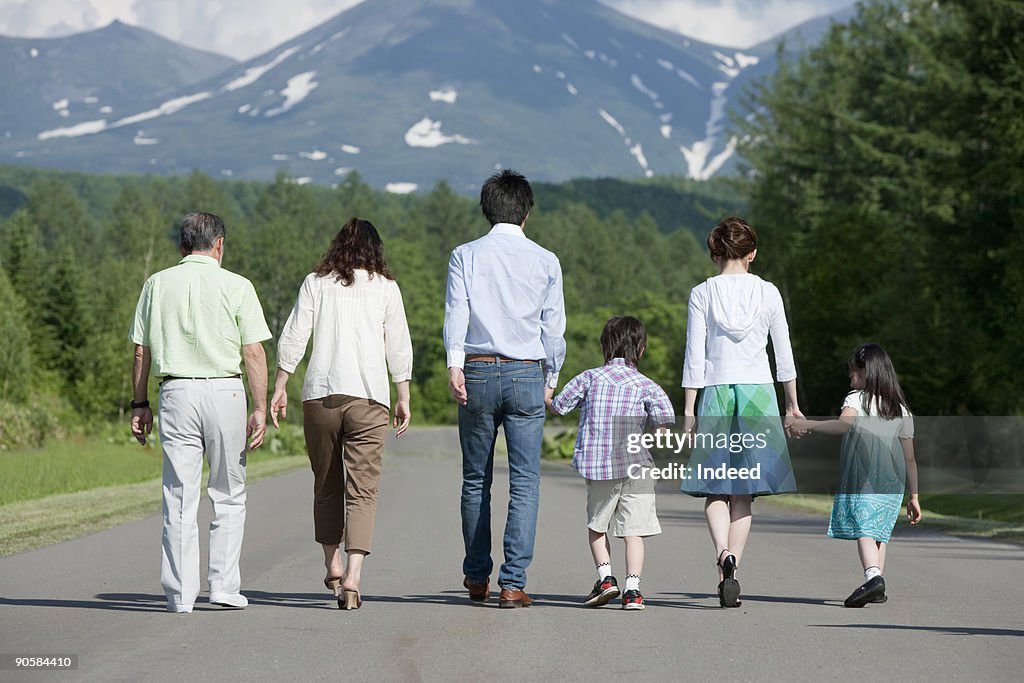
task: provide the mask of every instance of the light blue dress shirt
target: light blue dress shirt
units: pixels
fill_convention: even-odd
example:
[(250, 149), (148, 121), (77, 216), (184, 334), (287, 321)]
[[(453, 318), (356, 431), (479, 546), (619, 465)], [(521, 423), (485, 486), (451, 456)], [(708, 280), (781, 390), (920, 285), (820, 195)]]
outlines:
[(449, 264), (444, 326), (444, 338), (448, 367), (464, 367), (466, 355), (495, 355), (515, 359), (544, 360), (548, 387), (554, 388), (565, 356), (565, 315), (560, 264), (556, 256), (527, 238), (519, 225), (499, 223), (487, 235), (453, 249)]

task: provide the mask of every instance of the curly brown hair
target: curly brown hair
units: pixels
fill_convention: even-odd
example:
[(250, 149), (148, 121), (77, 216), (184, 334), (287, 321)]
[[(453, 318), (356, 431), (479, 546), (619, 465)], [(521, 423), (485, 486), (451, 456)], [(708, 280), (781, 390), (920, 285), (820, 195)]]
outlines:
[(350, 286), (354, 281), (354, 270), (361, 269), (368, 271), (371, 280), (376, 273), (389, 280), (395, 280), (385, 258), (383, 242), (376, 228), (368, 221), (353, 216), (337, 233), (314, 272), (320, 276), (335, 274), (338, 282), (345, 286)]

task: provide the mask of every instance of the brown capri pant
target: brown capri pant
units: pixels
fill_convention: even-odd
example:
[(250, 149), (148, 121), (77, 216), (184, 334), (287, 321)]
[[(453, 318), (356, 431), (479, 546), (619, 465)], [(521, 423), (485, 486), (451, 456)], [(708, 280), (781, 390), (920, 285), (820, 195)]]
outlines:
[(304, 431), (307, 450), (314, 475), (314, 493), (313, 512), (316, 542), (328, 545), (340, 545), (343, 539), (346, 552), (360, 551), (370, 554), (374, 529), (383, 449), (389, 416), (388, 407), (370, 400), (343, 395), (332, 395), (303, 402)]

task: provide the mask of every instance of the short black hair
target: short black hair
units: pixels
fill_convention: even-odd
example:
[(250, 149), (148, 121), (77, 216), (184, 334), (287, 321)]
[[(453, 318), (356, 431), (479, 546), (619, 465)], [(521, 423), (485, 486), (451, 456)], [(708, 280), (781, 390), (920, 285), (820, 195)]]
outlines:
[(614, 358), (623, 358), (633, 366), (637, 365), (646, 347), (647, 341), (647, 334), (644, 326), (637, 318), (630, 316), (617, 316), (609, 319), (606, 323), (602, 332), (600, 342), (606, 363)]
[(511, 169), (505, 169), (489, 177), (482, 187), (480, 197), (480, 203), (483, 214), (491, 224), (506, 223), (522, 225), (534, 204), (533, 191), (525, 176)]
[(181, 222), (180, 233), (180, 246), (183, 251), (190, 254), (197, 251), (201, 252), (210, 251), (217, 239), (226, 235), (226, 226), (221, 218), (211, 213), (199, 212), (194, 212), (185, 215)]

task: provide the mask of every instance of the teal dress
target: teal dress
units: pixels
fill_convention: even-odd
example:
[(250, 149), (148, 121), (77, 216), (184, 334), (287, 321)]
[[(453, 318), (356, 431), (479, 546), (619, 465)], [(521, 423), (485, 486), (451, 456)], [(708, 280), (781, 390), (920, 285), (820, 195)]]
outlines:
[(840, 457), (840, 475), (827, 534), (832, 538), (853, 540), (867, 537), (879, 542), (888, 542), (901, 510), (905, 488), (906, 468), (901, 440), (913, 438), (913, 418), (904, 406), (902, 418), (888, 419), (879, 418), (873, 404), (865, 411), (863, 392), (851, 392), (843, 404), (843, 408), (852, 408), (858, 412), (852, 428), (843, 436)]

